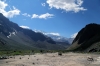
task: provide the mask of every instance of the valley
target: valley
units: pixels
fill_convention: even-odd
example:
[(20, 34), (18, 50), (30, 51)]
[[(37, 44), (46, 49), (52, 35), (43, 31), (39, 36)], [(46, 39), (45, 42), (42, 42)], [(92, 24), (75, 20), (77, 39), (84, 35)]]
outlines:
[[(46, 53), (40, 54), (42, 53), (38, 53), (31, 55), (21, 55), (13, 56), (9, 56), (9, 59), (6, 59), (0, 60), (0, 66), (100, 66), (100, 55), (98, 54), (94, 54), (80, 53), (72, 53), (74, 52), (62, 53), (61, 57), (57, 52), (55, 53)], [(89, 60), (88, 57), (93, 58), (93, 60)]]
[(99, 19), (100, 15), (100, 0), (91, 0), (91, 2), (88, 0), (0, 0), (0, 66), (100, 66), (100, 17)]

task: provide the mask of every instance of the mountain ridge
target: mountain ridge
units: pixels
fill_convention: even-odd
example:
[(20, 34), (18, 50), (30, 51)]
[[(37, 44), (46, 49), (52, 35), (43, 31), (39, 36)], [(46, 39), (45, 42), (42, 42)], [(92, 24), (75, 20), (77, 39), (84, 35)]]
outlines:
[(44, 34), (46, 36), (51, 37), (54, 41), (59, 42), (64, 42), (70, 44), (71, 44), (74, 38), (68, 38), (61, 36), (57, 33), (49, 33), (42, 31), (38, 30), (34, 30), (35, 32)]
[(25, 29), (20, 27), (15, 23), (14, 23), (7, 18), (3, 16), (4, 15), (0, 13), (0, 48), (9, 49), (49, 49), (47, 50), (52, 49), (50, 50), (55, 49), (65, 49), (65, 47), (61, 45), (56, 45), (56, 42), (52, 39), (49, 37), (45, 36), (41, 33), (37, 33), (33, 31), (30, 29)]
[(86, 52), (99, 51), (100, 49), (100, 24), (90, 23), (92, 24), (88, 24), (78, 32), (78, 34), (74, 40), (73, 40), (72, 44), (69, 48), (70, 50), (79, 51), (88, 51)]

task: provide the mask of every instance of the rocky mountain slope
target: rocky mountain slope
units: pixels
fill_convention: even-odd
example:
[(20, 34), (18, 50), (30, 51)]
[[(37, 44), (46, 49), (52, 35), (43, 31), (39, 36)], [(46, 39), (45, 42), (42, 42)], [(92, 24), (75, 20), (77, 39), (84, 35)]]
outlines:
[(60, 36), (49, 34), (50, 35), (45, 35), (52, 38), (56, 43), (56, 44), (63, 45), (67, 47), (69, 47), (71, 44), (74, 38), (68, 38), (61, 36)]
[(34, 29), (35, 32), (44, 34), (44, 35), (49, 37), (53, 39), (56, 43), (57, 44), (62, 45), (68, 47), (71, 45), (74, 38), (68, 38), (61, 36), (57, 34), (44, 32), (45, 31), (35, 30)]
[(68, 44), (71, 44), (74, 38), (68, 38), (61, 36), (54, 35), (50, 34), (47, 34), (47, 36), (52, 38), (54, 41), (59, 42), (64, 42)]
[(45, 36), (41, 33), (37, 33), (29, 29), (24, 29), (20, 27), (15, 23), (11, 22), (10, 20), (5, 17), (0, 13), (0, 50), (11, 49), (15, 50), (16, 49), (65, 49), (65, 47), (61, 45), (57, 45), (55, 41), (49, 37)]
[(96, 52), (100, 51), (100, 24), (98, 24), (92, 23), (87, 25), (79, 31), (78, 34), (74, 40), (72, 44), (68, 49), (70, 50), (81, 51), (92, 52)]

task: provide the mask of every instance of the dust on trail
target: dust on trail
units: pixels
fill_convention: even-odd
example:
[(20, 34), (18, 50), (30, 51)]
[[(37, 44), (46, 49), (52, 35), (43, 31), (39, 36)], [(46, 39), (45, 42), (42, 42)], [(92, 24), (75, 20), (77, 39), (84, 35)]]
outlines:
[[(63, 53), (63, 55), (62, 56), (58, 56), (58, 53), (49, 53), (41, 54), (29, 55), (31, 56), (27, 55), (23, 56), (19, 55), (20, 56), (15, 56), (15, 59), (12, 55), (12, 58), (1, 60), (0, 61), (0, 66), (100, 66), (100, 55), (96, 54), (88, 54), (74, 53), (71, 52), (67, 53)], [(88, 61), (87, 59), (88, 57), (91, 57), (95, 60), (93, 61)]]

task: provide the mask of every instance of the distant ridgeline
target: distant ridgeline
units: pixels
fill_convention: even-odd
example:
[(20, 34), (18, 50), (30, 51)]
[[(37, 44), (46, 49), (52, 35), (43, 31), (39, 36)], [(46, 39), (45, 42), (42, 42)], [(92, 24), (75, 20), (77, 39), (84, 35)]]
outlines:
[(99, 52), (100, 50), (100, 24), (98, 24), (92, 23), (87, 25), (79, 31), (78, 34), (72, 43), (72, 45), (67, 49), (70, 50), (79, 51), (92, 52)]
[(18, 26), (17, 24), (10, 21), (9, 22), (9, 18), (8, 20), (7, 18), (3, 16), (4, 15), (0, 13), (0, 50), (14, 49), (12, 50), (17, 49), (43, 49), (52, 50), (59, 49), (63, 49), (67, 48), (62, 45), (55, 44), (57, 43), (52, 39), (49, 37), (45, 36), (41, 33), (37, 33), (33, 31), (30, 29), (24, 29)]

